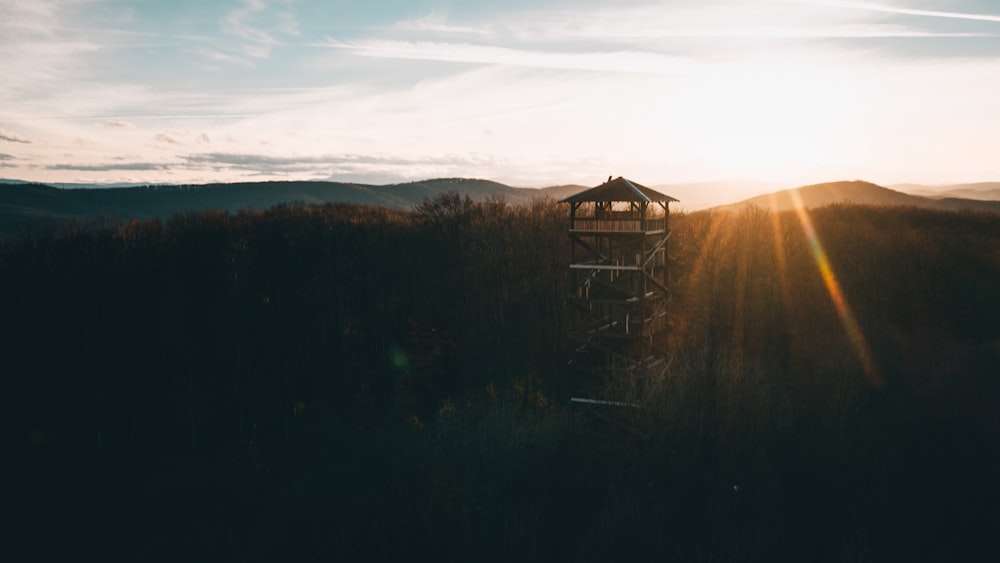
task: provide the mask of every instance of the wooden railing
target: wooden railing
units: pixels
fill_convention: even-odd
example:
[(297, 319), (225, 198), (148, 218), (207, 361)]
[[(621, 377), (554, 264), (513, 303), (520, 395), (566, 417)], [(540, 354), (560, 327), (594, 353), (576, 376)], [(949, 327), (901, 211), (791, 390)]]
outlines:
[(662, 217), (648, 218), (644, 219), (639, 216), (628, 214), (624, 216), (616, 216), (599, 218), (595, 217), (575, 217), (571, 229), (579, 231), (610, 232), (644, 232), (664, 230), (666, 226), (666, 218)]

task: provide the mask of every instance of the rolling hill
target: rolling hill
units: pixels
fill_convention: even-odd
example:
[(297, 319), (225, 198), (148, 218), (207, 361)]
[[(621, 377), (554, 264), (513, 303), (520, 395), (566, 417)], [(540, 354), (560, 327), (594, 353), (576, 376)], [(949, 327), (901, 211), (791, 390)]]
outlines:
[[(166, 218), (176, 213), (214, 209), (236, 212), (245, 209), (267, 209), (277, 205), (298, 202), (309, 204), (348, 203), (407, 209), (445, 192), (456, 192), (476, 200), (499, 197), (511, 203), (526, 203), (539, 196), (561, 199), (588, 187), (572, 184), (540, 188), (518, 188), (487, 180), (462, 178), (445, 178), (386, 185), (317, 181), (267, 182), (194, 185), (77, 188), (65, 189), (36, 183), (0, 183), (0, 234), (12, 234), (24, 225), (39, 221), (90, 220), (100, 217), (128, 219)], [(862, 181), (818, 184), (760, 195), (714, 209), (737, 210), (750, 205), (777, 210), (794, 209), (796, 196), (807, 208), (844, 202), (883, 206), (911, 206), (947, 210), (971, 209), (1000, 212), (1000, 202), (969, 198), (946, 197), (950, 192), (928, 197), (905, 193)], [(694, 211), (746, 192), (753, 186), (745, 183), (701, 182), (697, 183), (657, 185), (656, 189), (681, 200), (679, 210)], [(990, 193), (995, 185), (969, 185), (961, 189)], [(757, 190), (766, 189), (764, 184), (758, 184)]]
[(981, 182), (979, 183), (972, 183), (948, 185), (939, 185), (931, 186), (916, 184), (904, 184), (889, 186), (894, 189), (915, 195), (936, 198), (958, 198), (989, 201), (1000, 201), (1000, 182)]
[(934, 198), (904, 193), (871, 183), (857, 180), (816, 184), (762, 195), (715, 208), (720, 210), (735, 211), (751, 206), (778, 211), (794, 209), (799, 206), (811, 208), (840, 203), (849, 203), (874, 206), (909, 206), (950, 211), (967, 210), (987, 211), (1000, 213), (1000, 201), (987, 201), (952, 197)]
[(499, 196), (511, 203), (526, 203), (534, 198), (548, 196), (559, 198), (584, 188), (580, 186), (556, 186), (544, 189), (518, 188), (482, 179), (449, 178), (379, 186), (362, 184), (319, 181), (273, 182), (165, 186), (151, 186), (78, 189), (63, 189), (41, 184), (11, 183), (0, 185), (0, 233), (12, 233), (21, 225), (34, 220), (89, 220), (102, 216), (129, 219), (165, 218), (178, 212), (218, 209), (234, 212), (244, 209), (267, 209), (276, 205), (297, 202), (309, 204), (342, 203), (374, 205), (406, 209), (444, 192), (456, 192), (476, 200)]

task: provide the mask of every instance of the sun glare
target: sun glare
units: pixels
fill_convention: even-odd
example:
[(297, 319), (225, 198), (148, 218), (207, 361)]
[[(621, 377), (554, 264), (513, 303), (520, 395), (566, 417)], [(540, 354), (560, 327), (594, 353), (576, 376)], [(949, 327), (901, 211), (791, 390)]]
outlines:
[(854, 96), (828, 77), (821, 78), (807, 65), (796, 62), (764, 60), (722, 66), (703, 77), (697, 89), (690, 91), (685, 101), (689, 106), (683, 129), (695, 132), (688, 140), (704, 161), (714, 163), (723, 175), (785, 179), (807, 175), (817, 166), (827, 162), (846, 133), (845, 128), (855, 114), (852, 100)]
[(869, 345), (842, 290), (817, 233), (814, 228), (809, 214), (798, 193), (794, 189), (791, 193), (797, 215), (807, 239), (817, 267), (851, 344), (866, 374), (873, 384), (880, 385), (882, 381), (874, 362)]

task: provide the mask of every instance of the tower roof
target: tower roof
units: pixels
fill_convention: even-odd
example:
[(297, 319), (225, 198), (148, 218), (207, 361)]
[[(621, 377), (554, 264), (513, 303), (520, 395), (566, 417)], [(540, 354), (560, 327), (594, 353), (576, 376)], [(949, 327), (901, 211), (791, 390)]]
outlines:
[(601, 185), (588, 189), (560, 200), (560, 202), (578, 203), (583, 202), (613, 201), (632, 202), (662, 202), (667, 203), (680, 201), (674, 198), (637, 183), (621, 177), (614, 179), (610, 179)]

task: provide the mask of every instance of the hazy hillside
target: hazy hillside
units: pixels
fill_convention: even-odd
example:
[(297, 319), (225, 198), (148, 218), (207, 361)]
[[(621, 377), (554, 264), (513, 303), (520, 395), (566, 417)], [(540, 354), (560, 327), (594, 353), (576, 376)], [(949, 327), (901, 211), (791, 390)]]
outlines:
[(478, 201), (493, 197), (501, 197), (511, 203), (525, 203), (534, 198), (547, 195), (560, 198), (565, 190), (572, 194), (583, 187), (560, 186), (544, 191), (528, 188), (517, 188), (491, 181), (476, 179), (450, 178), (380, 186), (361, 184), (318, 181), (245, 183), (114, 188), (64, 189), (38, 184), (0, 184), (0, 233), (14, 233), (20, 224), (40, 219), (65, 220), (90, 220), (102, 215), (113, 218), (137, 219), (164, 218), (179, 212), (219, 209), (234, 212), (245, 209), (268, 209), (280, 204), (299, 202), (310, 204), (341, 203), (376, 205), (405, 210), (445, 192), (456, 192)]
[[(709, 208), (721, 204), (740, 200), (750, 195), (768, 192), (780, 188), (779, 184), (767, 182), (753, 181), (729, 180), (662, 184), (650, 185), (653, 189), (680, 200), (672, 205), (672, 209), (684, 211), (696, 211)], [(561, 199), (590, 187), (576, 184), (565, 185), (542, 188), (542, 192), (556, 199)]]
[(917, 184), (902, 184), (890, 186), (891, 188), (914, 195), (936, 198), (959, 198), (989, 201), (1000, 201), (1000, 182), (982, 182), (973, 183), (946, 185), (936, 185), (932, 186)]
[[(268, 209), (277, 205), (298, 202), (309, 204), (342, 203), (381, 206), (398, 209), (408, 209), (442, 193), (455, 192), (477, 201), (499, 196), (509, 203), (526, 203), (537, 197), (561, 199), (589, 187), (575, 184), (551, 186), (539, 189), (514, 187), (483, 179), (447, 178), (385, 185), (320, 181), (266, 182), (195, 185), (73, 188), (67, 189), (38, 184), (12, 182), (0, 184), (0, 234), (13, 234), (23, 225), (38, 221), (92, 220), (102, 216), (114, 219), (164, 219), (176, 213), (214, 209), (235, 212), (246, 209)], [(946, 210), (976, 209), (1000, 212), (1000, 200), (1000, 183), (972, 184), (956, 186), (927, 197), (905, 193), (862, 181), (819, 184), (752, 197), (719, 209), (735, 210), (751, 205), (780, 211), (794, 208), (793, 194), (797, 194), (805, 206), (814, 207), (843, 202), (884, 206), (910, 206)], [(680, 200), (675, 210), (696, 211), (727, 201), (734, 201), (746, 194), (771, 189), (775, 185), (759, 182), (700, 182), (656, 185), (655, 189)]]
[(671, 207), (675, 210), (696, 211), (713, 207), (722, 204), (741, 200), (752, 195), (770, 192), (784, 186), (775, 183), (756, 181), (714, 181), (662, 184), (651, 186), (656, 190), (675, 198), (681, 201)]
[(551, 186), (539, 189), (543, 194), (554, 199), (559, 200), (589, 188), (590, 186), (586, 186), (575, 184), (569, 184), (565, 185)]
[(794, 209), (799, 205), (810, 208), (839, 203), (850, 203), (875, 206), (910, 206), (930, 209), (947, 210), (976, 210), (1000, 212), (1000, 202), (955, 198), (930, 198), (904, 193), (864, 181), (844, 181), (818, 184), (762, 195), (717, 208), (732, 211), (752, 206), (778, 211)]
[(36, 219), (47, 219), (59, 220), (97, 216), (102, 210), (97, 202), (76, 197), (73, 192), (39, 184), (21, 183), (0, 186), (0, 232), (9, 232), (20, 222)]

